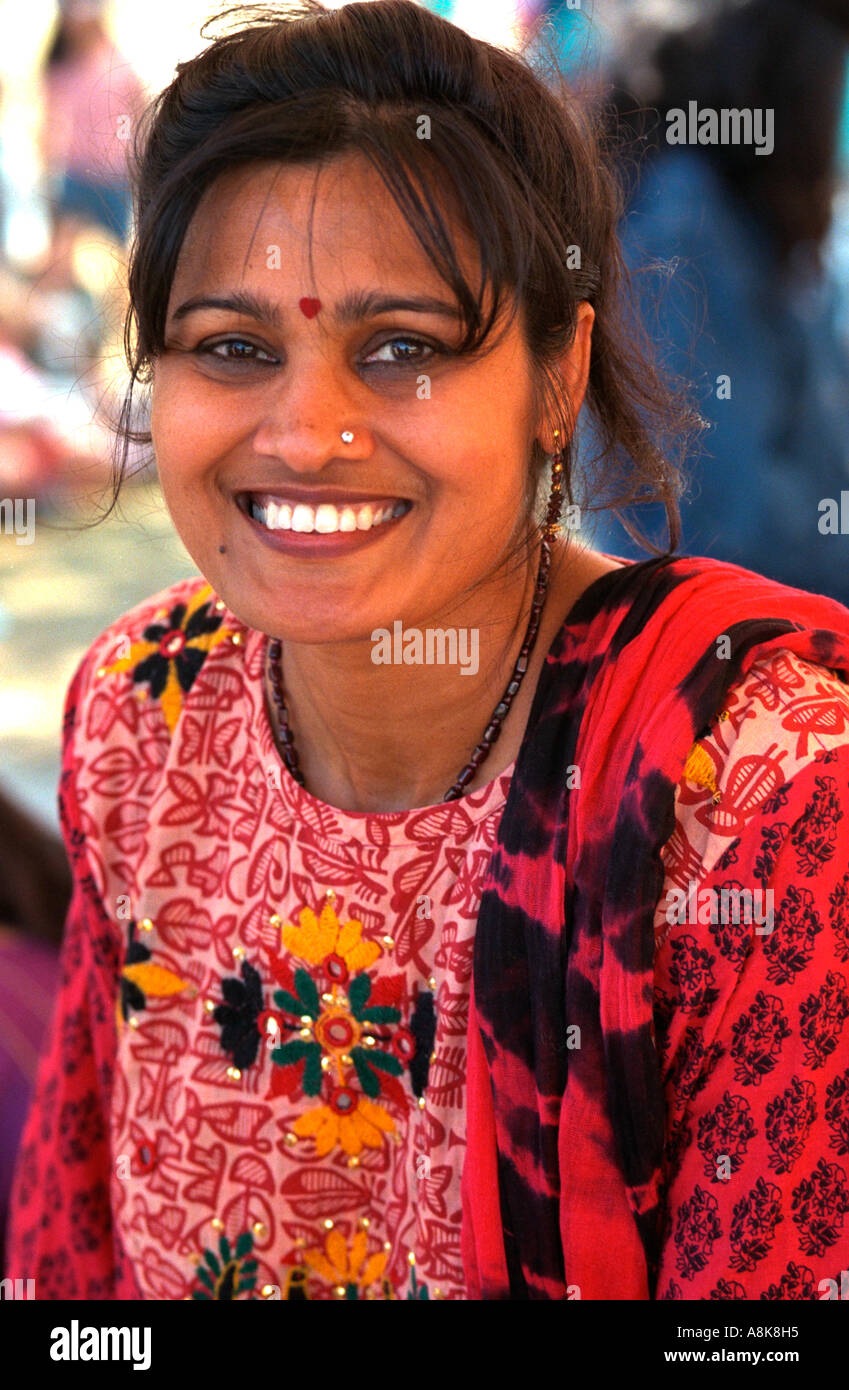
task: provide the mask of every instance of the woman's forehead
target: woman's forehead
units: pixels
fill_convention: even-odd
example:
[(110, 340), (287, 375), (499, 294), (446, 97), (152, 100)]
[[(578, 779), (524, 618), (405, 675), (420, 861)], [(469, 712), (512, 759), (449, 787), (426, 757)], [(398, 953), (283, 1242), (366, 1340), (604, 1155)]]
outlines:
[[(364, 157), (340, 156), (321, 165), (270, 163), (253, 164), (226, 171), (205, 191), (184, 237), (173, 286), (194, 293), (199, 284), (274, 271), (279, 282), (295, 276), (301, 282), (322, 280), (329, 283), (355, 278), (415, 285), (443, 298), (451, 294), (377, 170)], [(449, 226), (463, 271), (473, 283), (479, 259), (473, 241), (455, 218)]]

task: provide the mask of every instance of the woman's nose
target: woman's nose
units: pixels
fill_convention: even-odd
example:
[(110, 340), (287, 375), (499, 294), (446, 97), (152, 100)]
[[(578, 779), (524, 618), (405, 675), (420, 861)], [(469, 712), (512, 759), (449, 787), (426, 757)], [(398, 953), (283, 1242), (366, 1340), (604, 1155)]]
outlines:
[(321, 357), (309, 365), (290, 365), (263, 399), (261, 414), (253, 434), (253, 449), (258, 456), (279, 458), (293, 471), (312, 472), (338, 457), (346, 460), (367, 458), (371, 452), (371, 432), (361, 423), (362, 404), (358, 393), (345, 385), (339, 368)]

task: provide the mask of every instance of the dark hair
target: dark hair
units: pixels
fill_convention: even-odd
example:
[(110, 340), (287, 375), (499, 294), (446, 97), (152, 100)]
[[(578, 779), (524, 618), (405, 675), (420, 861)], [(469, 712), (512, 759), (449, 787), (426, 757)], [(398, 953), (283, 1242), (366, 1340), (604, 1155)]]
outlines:
[(72, 891), (72, 879), (63, 844), (59, 836), (45, 827), (0, 789), (0, 923), (17, 929), (54, 946), (59, 946)]
[[(482, 351), (508, 288), (524, 312), (524, 328), (540, 404), (570, 441), (573, 422), (556, 362), (574, 337), (578, 302), (587, 299), (596, 311), (586, 403), (594, 418), (598, 449), (589, 464), (602, 465), (607, 491), (618, 476), (624, 486), (606, 506), (661, 500), (665, 504), (672, 550), (680, 536), (678, 462), (702, 423), (680, 384), (662, 375), (627, 295), (628, 284), (616, 232), (622, 198), (600, 134), (601, 119), (555, 69), (550, 84), (522, 57), (479, 40), (410, 0), (373, 0), (328, 11), (316, 0), (225, 9), (206, 23), (200, 33), (214, 40), (198, 56), (179, 65), (173, 82), (150, 105), (136, 133), (132, 157), (136, 210), (124, 344), (132, 376), (118, 427), (125, 446), (117, 467), (114, 506), (131, 442), (150, 443), (150, 434), (133, 427), (133, 386), (151, 381), (150, 366), (162, 348), (168, 300), (180, 248), (201, 195), (225, 170), (261, 160), (318, 164), (343, 153), (360, 152), (376, 167), (433, 264), (456, 295), (465, 330), (460, 353)], [(437, 194), (449, 194), (479, 248), (482, 281), (477, 294), (463, 276)], [(529, 468), (529, 498), (534, 498), (547, 458), (536, 442)], [(575, 452), (571, 442), (564, 457), (564, 496), (575, 499)], [(421, 116), (431, 117), (430, 138), (418, 138)], [(493, 293), (488, 315), (482, 312), (487, 284)], [(657, 552), (626, 522), (630, 535)]]
[(619, 135), (628, 126), (632, 140), (648, 155), (667, 148), (664, 137), (666, 113), (695, 101), (698, 107), (768, 109), (775, 110), (774, 150), (769, 158), (758, 157), (752, 145), (728, 143), (700, 148), (700, 154), (714, 164), (729, 190), (763, 226), (782, 261), (800, 244), (818, 248), (830, 227), (835, 188), (838, 129), (845, 90), (849, 9), (845, 0), (821, 0), (803, 5), (796, 0), (750, 0), (743, 5), (722, 0), (706, 11), (694, 9), (692, 23), (671, 27), (667, 18), (638, 19), (626, 29), (622, 54), (613, 61), (611, 98), (618, 115)]

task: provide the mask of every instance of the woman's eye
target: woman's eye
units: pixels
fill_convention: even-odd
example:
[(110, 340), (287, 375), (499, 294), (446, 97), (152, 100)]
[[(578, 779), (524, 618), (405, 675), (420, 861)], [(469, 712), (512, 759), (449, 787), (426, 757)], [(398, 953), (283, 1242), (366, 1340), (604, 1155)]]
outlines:
[[(279, 365), (279, 359), (267, 350), (248, 340), (235, 337), (202, 343), (196, 350), (200, 355), (228, 365), (237, 364)], [(402, 367), (406, 365), (418, 366), (434, 357), (438, 351), (434, 346), (415, 337), (402, 335), (387, 341), (369, 354), (365, 361), (369, 364)]]
[(242, 363), (265, 362), (276, 363), (277, 359), (271, 354), (250, 341), (237, 338), (231, 338), (215, 342), (202, 344), (198, 350), (202, 354), (227, 363)]
[[(423, 354), (435, 355), (437, 350), (431, 345), (417, 338), (404, 335), (388, 340), (367, 357), (366, 361), (371, 362), (377, 360), (377, 353), (383, 353), (387, 349), (391, 349), (391, 355), (382, 359), (382, 363), (389, 365), (419, 364), (429, 359)], [(414, 352), (405, 351), (395, 352), (398, 345), (408, 348), (412, 346)]]

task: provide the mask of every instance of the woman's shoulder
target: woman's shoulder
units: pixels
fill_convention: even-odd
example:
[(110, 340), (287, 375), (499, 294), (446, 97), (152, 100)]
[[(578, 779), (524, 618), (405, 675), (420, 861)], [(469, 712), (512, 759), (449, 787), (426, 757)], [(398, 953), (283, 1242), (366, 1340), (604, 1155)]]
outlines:
[[(199, 596), (211, 596), (214, 602), (219, 602), (206, 581), (200, 574), (186, 577), (155, 593), (144, 598), (115, 618), (92, 640), (80, 659), (77, 669), (101, 667), (126, 655), (133, 644), (143, 640), (145, 631), (170, 619), (181, 606), (187, 607)], [(176, 614), (178, 624), (180, 615)]]
[(105, 628), (85, 652), (67, 690), (63, 727), (59, 806), (66, 846), (84, 881), (94, 886), (101, 901), (122, 895), (152, 842), (153, 808), (164, 789), (171, 787), (185, 801), (191, 788), (199, 805), (203, 802), (205, 778), (213, 786), (233, 765), (232, 749), (237, 739), (243, 749), (255, 721), (254, 687), (262, 667), (257, 662), (263, 636), (238, 621), (202, 576), (181, 580), (129, 609)]
[(171, 735), (186, 700), (202, 672), (223, 655), (241, 656), (247, 629), (235, 618), (202, 575), (187, 577), (146, 598), (113, 620), (91, 643), (77, 665), (66, 694), (64, 726), (66, 737), (72, 727), (83, 729), (84, 738), (97, 738), (121, 727), (131, 733), (137, 732), (141, 704), (147, 705)]
[[(846, 858), (849, 799), (844, 789), (849, 767), (849, 686), (833, 670), (781, 648), (760, 655), (744, 676), (735, 680), (726, 692), (722, 710), (692, 746), (675, 792), (676, 827), (662, 854), (669, 880), (678, 888), (719, 868), (730, 869), (741, 852), (741, 841), (748, 837), (762, 855), (778, 821), (785, 835), (792, 824), (797, 842), (804, 836), (800, 825), (805, 815), (816, 814), (823, 853), (834, 854), (838, 836)], [(823, 806), (830, 806), (828, 837), (824, 835)]]
[(594, 659), (605, 656), (616, 663), (618, 684), (623, 680), (624, 666), (631, 662), (640, 681), (654, 672), (657, 686), (675, 692), (689, 673), (715, 661), (729, 670), (741, 663), (745, 671), (762, 645), (785, 646), (801, 657), (835, 669), (849, 670), (849, 609), (831, 597), (787, 585), (735, 563), (704, 556), (667, 554), (638, 561), (625, 561), (619, 568), (603, 574), (582, 593), (563, 626), (570, 649), (579, 642)]

